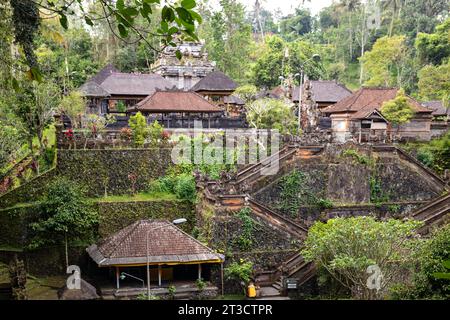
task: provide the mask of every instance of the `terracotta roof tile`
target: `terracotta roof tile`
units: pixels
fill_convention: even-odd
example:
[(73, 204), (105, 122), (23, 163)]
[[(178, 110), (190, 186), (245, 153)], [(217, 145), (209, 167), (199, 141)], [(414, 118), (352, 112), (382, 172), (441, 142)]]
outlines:
[(148, 250), (150, 263), (177, 263), (200, 262), (221, 262), (225, 258), (204, 245), (183, 231), (167, 221), (153, 220), (141, 220), (119, 231), (113, 235), (86, 249), (90, 256), (95, 261), (101, 266), (136, 264), (146, 264), (147, 260), (147, 233), (149, 233), (149, 245)]
[(167, 113), (172, 112), (174, 113), (178, 112), (195, 113), (206, 112), (204, 113), (222, 112), (222, 109), (211, 103), (195, 92), (177, 91), (157, 91), (140, 102), (134, 107), (129, 110), (157, 113)]
[[(361, 88), (360, 90), (338, 102), (338, 103), (332, 106), (325, 108), (322, 112), (329, 114), (350, 112), (348, 113), (353, 113), (352, 118), (363, 118), (377, 109), (379, 112), (384, 102), (394, 99), (397, 95), (398, 89), (394, 88)], [(410, 97), (408, 97), (409, 102), (417, 113), (431, 113), (431, 111), (423, 106), (418, 102)]]

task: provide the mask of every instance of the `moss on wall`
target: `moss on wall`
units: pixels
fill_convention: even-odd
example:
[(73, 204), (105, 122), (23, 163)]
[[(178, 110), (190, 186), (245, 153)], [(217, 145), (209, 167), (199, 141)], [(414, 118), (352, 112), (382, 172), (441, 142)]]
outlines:
[(58, 150), (58, 162), (57, 169), (59, 173), (86, 186), (90, 194), (98, 196), (104, 195), (105, 191), (109, 194), (119, 195), (126, 194), (131, 191), (132, 185), (132, 180), (128, 177), (131, 175), (136, 175), (136, 191), (142, 191), (146, 189), (150, 181), (155, 179), (164, 175), (166, 170), (172, 164), (171, 155), (171, 149), (165, 148), (159, 149), (94, 150)]
[(191, 233), (195, 224), (195, 215), (192, 203), (186, 201), (157, 200), (153, 201), (119, 202), (100, 202), (97, 204), (99, 213), (99, 228), (98, 232), (100, 237), (106, 237), (131, 224), (138, 220), (145, 219), (163, 219), (171, 221), (178, 218), (186, 218), (188, 222), (180, 226), (184, 231)]
[(171, 149), (167, 148), (159, 149), (130, 149), (98, 150), (58, 150), (57, 167), (39, 176), (25, 184), (5, 194), (0, 197), (0, 208), (8, 208), (18, 203), (33, 202), (41, 196), (47, 184), (57, 176), (64, 176), (77, 182), (86, 188), (90, 196), (104, 196), (105, 192), (109, 195), (120, 195), (129, 193), (133, 183), (128, 175), (136, 175), (135, 187), (137, 192), (146, 190), (150, 181), (164, 175), (166, 170), (171, 164)]

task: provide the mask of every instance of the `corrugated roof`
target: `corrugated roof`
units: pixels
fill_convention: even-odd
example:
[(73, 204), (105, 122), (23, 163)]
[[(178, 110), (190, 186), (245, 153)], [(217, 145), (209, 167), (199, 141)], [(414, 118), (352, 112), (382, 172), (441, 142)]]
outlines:
[(233, 91), (237, 88), (237, 84), (229, 77), (222, 72), (218, 71), (214, 71), (207, 75), (191, 88), (191, 91), (197, 91), (195, 92), (204, 91)]
[[(351, 118), (364, 118), (375, 110), (380, 111), (383, 103), (393, 99), (397, 96), (398, 88), (361, 88), (360, 90), (338, 102), (338, 103), (332, 106), (325, 108), (322, 112), (329, 114), (338, 113), (346, 113), (344, 112), (354, 113)], [(409, 97), (407, 97), (410, 104), (417, 113), (431, 113), (431, 111), (423, 106), (415, 100)]]
[(113, 235), (85, 249), (91, 257), (100, 266), (123, 265), (143, 265), (147, 263), (147, 233), (149, 233), (149, 239), (148, 244), (149, 262), (153, 264), (169, 264), (203, 262), (222, 262), (224, 257), (202, 244), (194, 238), (167, 221), (157, 220), (141, 220), (119, 231)]
[(154, 113), (170, 113), (168, 112), (179, 113), (183, 112), (190, 113), (197, 113), (204, 112), (209, 113), (218, 112), (222, 112), (222, 109), (211, 103), (195, 92), (177, 91), (157, 91), (140, 102), (134, 107), (129, 110), (134, 111), (142, 111)]
[(450, 116), (450, 108), (447, 108), (444, 106), (442, 101), (437, 100), (435, 101), (430, 101), (421, 103), (426, 107), (433, 111), (432, 115), (436, 117), (443, 116)]
[[(314, 101), (318, 103), (327, 103), (325, 102), (335, 103), (351, 95), (352, 95), (352, 91), (347, 88), (343, 85), (335, 81), (325, 81), (321, 80), (319, 81), (311, 81), (312, 92)], [(300, 94), (300, 86), (296, 86), (293, 90), (292, 95), (292, 102), (299, 102)]]

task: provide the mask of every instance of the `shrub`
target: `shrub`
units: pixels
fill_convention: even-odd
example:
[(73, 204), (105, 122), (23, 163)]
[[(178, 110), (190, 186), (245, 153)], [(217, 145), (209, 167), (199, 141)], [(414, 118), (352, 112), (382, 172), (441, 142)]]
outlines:
[(246, 285), (250, 282), (253, 274), (253, 264), (251, 261), (247, 261), (243, 259), (240, 259), (239, 262), (232, 262), (229, 266), (224, 269), (224, 275), (227, 280), (233, 280), (238, 281), (241, 285), (243, 289), (245, 294)]
[(417, 154), (417, 159), (423, 164), (428, 167), (432, 168), (434, 163), (434, 157), (431, 151), (422, 149), (419, 149), (418, 153)]
[(176, 182), (174, 186), (174, 192), (179, 199), (188, 200), (192, 202), (196, 201), (196, 185), (194, 177), (191, 175), (185, 174), (183, 174), (176, 177)]
[(147, 125), (145, 117), (139, 112), (135, 115), (130, 117), (129, 121), (129, 125), (132, 131), (133, 140), (136, 147), (142, 147), (144, 144), (148, 134)]

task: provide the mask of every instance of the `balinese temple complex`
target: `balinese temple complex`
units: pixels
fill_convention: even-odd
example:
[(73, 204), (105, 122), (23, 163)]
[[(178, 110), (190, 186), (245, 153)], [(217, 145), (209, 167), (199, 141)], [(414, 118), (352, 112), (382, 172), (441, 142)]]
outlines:
[[(207, 128), (225, 128), (246, 127), (244, 108), (244, 102), (233, 94), (237, 87), (236, 83), (222, 72), (215, 70), (215, 64), (209, 61), (202, 43), (182, 43), (176, 48), (166, 48), (152, 68), (153, 73), (121, 73), (111, 64), (106, 66), (83, 85), (79, 89), (88, 101), (86, 113), (92, 113), (100, 115), (115, 114), (118, 121), (113, 127), (126, 126), (129, 114), (140, 111), (148, 117), (148, 123), (158, 120), (167, 128), (190, 128), (194, 120), (202, 120)], [(174, 54), (178, 48), (182, 53), (182, 59), (178, 59)]]

